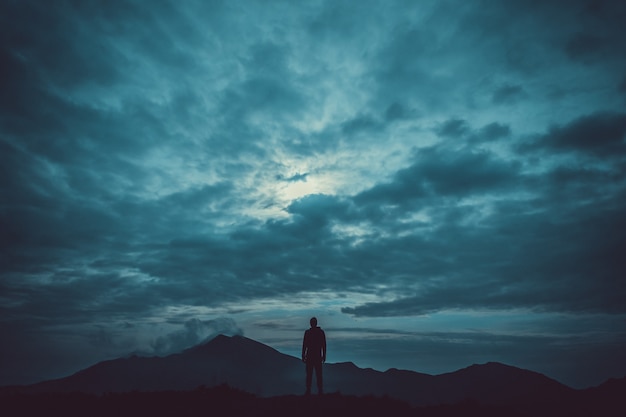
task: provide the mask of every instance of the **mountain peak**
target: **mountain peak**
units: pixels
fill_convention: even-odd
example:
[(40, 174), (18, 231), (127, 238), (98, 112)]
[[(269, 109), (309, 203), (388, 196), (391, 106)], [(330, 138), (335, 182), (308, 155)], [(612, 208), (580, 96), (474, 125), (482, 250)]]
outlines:
[(489, 362), (478, 364), (473, 364), (466, 368), (464, 369), (475, 369), (496, 370), (512, 370), (521, 369), (516, 367), (502, 363), (493, 361), (489, 361)]
[[(450, 373), (452, 374), (463, 373), (470, 374), (481, 373), (485, 373), (494, 374), (492, 373), (503, 374), (520, 371), (523, 372), (531, 372), (514, 366), (505, 364), (499, 362), (491, 361), (486, 363), (476, 364), (476, 363), (466, 367)], [(446, 373), (441, 375), (447, 375)]]
[(231, 336), (221, 333), (214, 336), (208, 338), (199, 344), (202, 345), (210, 343), (225, 343), (232, 340), (241, 339), (245, 339), (243, 336), (239, 335), (233, 335)]
[(206, 347), (211, 347), (232, 345), (240, 339), (246, 339), (242, 336), (237, 335), (231, 336), (226, 335), (221, 333), (217, 335), (206, 339), (198, 344), (187, 349), (183, 352), (197, 350)]
[(228, 335), (220, 334), (213, 338), (198, 345), (192, 347), (182, 352), (183, 355), (221, 356), (232, 357), (250, 357), (270, 359), (275, 356), (285, 356), (272, 347), (240, 335), (226, 336)]
[(346, 361), (348, 362), (339, 362), (335, 364), (335, 365), (337, 369), (352, 370), (356, 370), (360, 369), (354, 363), (350, 361)]

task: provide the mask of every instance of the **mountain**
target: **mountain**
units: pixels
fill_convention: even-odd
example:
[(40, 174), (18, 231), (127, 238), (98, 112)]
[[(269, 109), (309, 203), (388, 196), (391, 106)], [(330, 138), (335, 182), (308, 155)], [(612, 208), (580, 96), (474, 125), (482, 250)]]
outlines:
[(303, 376), (302, 364), (300, 360), (283, 354), (268, 346), (244, 337), (219, 335), (207, 343), (193, 347), (182, 352), (164, 357), (144, 357), (134, 356), (101, 362), (67, 377), (35, 384), (29, 387), (34, 392), (69, 392), (76, 391), (94, 393), (138, 391), (175, 390), (191, 390), (201, 386), (213, 386), (225, 383), (257, 395), (266, 396), (301, 393), (304, 389), (293, 390), (302, 386)]
[[(220, 335), (208, 342), (166, 357), (130, 357), (101, 362), (67, 377), (18, 388), (5, 388), (3, 392), (67, 392), (103, 393), (140, 391), (189, 391), (201, 386), (211, 387), (226, 383), (230, 386), (253, 394), (259, 397), (269, 397), (302, 394), (304, 390), (304, 366), (298, 358), (283, 354), (268, 346), (245, 337)], [(371, 369), (362, 369), (349, 362), (324, 365), (324, 384), (326, 392), (340, 392), (344, 395), (375, 395), (399, 399), (420, 407), (454, 404), (470, 401), (483, 405), (513, 407), (531, 415), (576, 415), (582, 409), (595, 410), (602, 406), (608, 413), (613, 405), (624, 407), (621, 399), (626, 391), (626, 379), (610, 381), (596, 388), (585, 390), (575, 390), (538, 373), (494, 362), (472, 366), (453, 372), (434, 376), (411, 371), (393, 369), (383, 372)]]

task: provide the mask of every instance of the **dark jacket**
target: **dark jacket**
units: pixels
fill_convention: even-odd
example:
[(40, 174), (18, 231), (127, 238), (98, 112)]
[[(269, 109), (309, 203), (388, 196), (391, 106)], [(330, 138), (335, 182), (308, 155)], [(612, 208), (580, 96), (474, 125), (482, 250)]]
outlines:
[(314, 327), (305, 331), (302, 349), (302, 359), (305, 361), (326, 361), (326, 340), (324, 331), (319, 327)]

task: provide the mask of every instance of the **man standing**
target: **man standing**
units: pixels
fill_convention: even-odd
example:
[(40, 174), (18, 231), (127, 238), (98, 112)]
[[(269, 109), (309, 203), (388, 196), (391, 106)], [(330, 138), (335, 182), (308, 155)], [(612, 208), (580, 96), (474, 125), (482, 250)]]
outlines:
[(315, 370), (318, 390), (318, 394), (323, 394), (323, 387), (322, 364), (326, 359), (326, 340), (324, 331), (317, 325), (317, 319), (314, 317), (310, 319), (310, 329), (306, 330), (303, 338), (302, 355), (302, 359), (306, 366), (306, 395), (310, 395), (313, 370)]

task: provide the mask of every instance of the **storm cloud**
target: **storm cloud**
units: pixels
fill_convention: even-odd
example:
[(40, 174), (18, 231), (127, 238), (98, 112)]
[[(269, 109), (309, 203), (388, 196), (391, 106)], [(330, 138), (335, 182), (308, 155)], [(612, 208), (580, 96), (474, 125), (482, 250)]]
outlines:
[[(35, 1), (3, 2), (0, 9), (0, 310), (2, 384), (31, 382), (72, 372), (95, 361), (135, 352), (165, 354), (185, 349), (219, 332), (245, 335), (295, 353), (310, 316), (316, 315), (329, 335), (329, 356), (367, 365), (445, 372), (479, 361), (498, 360), (542, 372), (576, 386), (589, 386), (626, 373), (626, 356), (616, 349), (626, 338), (626, 263), (621, 259), (626, 242), (626, 105), (624, 89), (626, 7), (620, 1), (528, 2), (316, 2), (299, 5), (281, 1), (77, 2), (56, 0), (45, 4)], [(387, 364), (381, 352), (398, 351), (397, 362)], [(594, 364), (592, 371), (576, 369), (581, 360)]]

